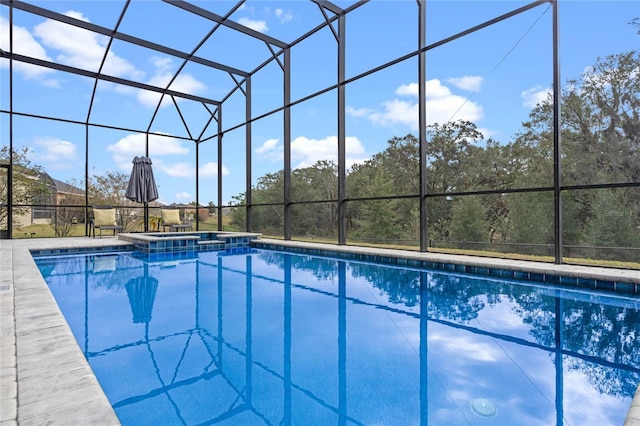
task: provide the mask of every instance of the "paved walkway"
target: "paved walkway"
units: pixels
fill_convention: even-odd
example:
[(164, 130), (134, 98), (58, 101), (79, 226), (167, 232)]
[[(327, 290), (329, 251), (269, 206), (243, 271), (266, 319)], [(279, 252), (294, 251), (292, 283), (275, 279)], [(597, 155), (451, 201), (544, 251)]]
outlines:
[(0, 425), (117, 425), (119, 421), (93, 373), (29, 252), (29, 248), (69, 248), (87, 246), (122, 245), (123, 241), (111, 237), (99, 239), (84, 238), (0, 240), (0, 333), (1, 338), (0, 355)]
[[(30, 254), (29, 249), (50, 249), (123, 245), (128, 243), (112, 237), (97, 239), (83, 238), (0, 240), (0, 426), (17, 425), (118, 425), (119, 421), (101, 388)], [(640, 283), (640, 271), (561, 265), (426, 253), (319, 244), (312, 244), (263, 239), (262, 242), (295, 247), (312, 247), (324, 250), (346, 251), (356, 253), (424, 259), (437, 262), (469, 264), (492, 268), (504, 268), (535, 271), (550, 274), (591, 277), (604, 280)], [(624, 426), (640, 426), (640, 386), (631, 406)]]

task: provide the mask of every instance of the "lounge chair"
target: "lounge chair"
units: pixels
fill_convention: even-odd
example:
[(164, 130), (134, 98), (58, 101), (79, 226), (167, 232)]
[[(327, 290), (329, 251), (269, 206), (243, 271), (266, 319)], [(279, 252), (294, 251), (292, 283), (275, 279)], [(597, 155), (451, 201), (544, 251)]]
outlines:
[(180, 218), (179, 209), (172, 207), (162, 207), (161, 210), (161, 219), (159, 224), (164, 232), (168, 226), (171, 233), (172, 232), (182, 230), (193, 229), (191, 221), (182, 221)]
[(93, 217), (90, 222), (90, 231), (95, 239), (95, 232), (96, 228), (99, 229), (99, 236), (102, 237), (102, 230), (112, 230), (115, 237), (116, 232), (122, 232), (125, 228), (117, 224), (116, 217), (116, 209), (108, 205), (97, 205), (93, 207)]

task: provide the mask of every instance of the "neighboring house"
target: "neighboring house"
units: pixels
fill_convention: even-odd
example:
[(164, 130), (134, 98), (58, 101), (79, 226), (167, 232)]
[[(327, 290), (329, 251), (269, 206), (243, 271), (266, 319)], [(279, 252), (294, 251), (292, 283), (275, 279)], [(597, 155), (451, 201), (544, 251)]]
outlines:
[[(44, 185), (46, 189), (43, 194), (34, 196), (32, 203), (37, 206), (31, 208), (27, 208), (22, 214), (14, 214), (13, 223), (15, 227), (27, 226), (33, 224), (49, 224), (56, 213), (56, 208), (49, 206), (56, 205), (76, 205), (84, 205), (85, 201), (85, 190), (73, 186), (53, 178), (46, 173), (41, 173), (38, 177)], [(82, 221), (84, 213), (82, 208), (79, 208), (77, 220)]]

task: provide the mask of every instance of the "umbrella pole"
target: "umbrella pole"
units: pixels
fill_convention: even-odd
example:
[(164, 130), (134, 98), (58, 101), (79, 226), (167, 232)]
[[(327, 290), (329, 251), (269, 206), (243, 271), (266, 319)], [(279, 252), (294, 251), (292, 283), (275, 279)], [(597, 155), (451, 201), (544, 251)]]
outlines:
[(149, 213), (148, 204), (146, 201), (144, 204), (144, 232), (148, 232), (149, 218)]

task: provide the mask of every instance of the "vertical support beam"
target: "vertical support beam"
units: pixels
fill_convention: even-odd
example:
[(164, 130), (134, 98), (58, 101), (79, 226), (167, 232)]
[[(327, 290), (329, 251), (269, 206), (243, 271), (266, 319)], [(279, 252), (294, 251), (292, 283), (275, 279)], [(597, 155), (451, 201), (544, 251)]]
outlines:
[(563, 245), (562, 236), (562, 205), (561, 182), (561, 92), (560, 70), (559, 49), (558, 10), (559, 0), (553, 0), (553, 96), (554, 100), (553, 107), (553, 142), (554, 146), (553, 153), (554, 175), (554, 231), (555, 253), (555, 264), (562, 264), (562, 249)]
[(290, 48), (284, 49), (284, 73), (283, 77), (284, 81), (284, 112), (284, 127), (283, 131), (284, 143), (284, 209), (284, 240), (291, 240), (291, 203), (292, 199), (291, 194), (291, 105), (291, 96), (290, 92), (291, 86), (290, 53)]
[(346, 138), (345, 93), (346, 89), (344, 83), (345, 79), (346, 55), (346, 48), (345, 44), (346, 38), (346, 16), (341, 14), (338, 20), (338, 109), (338, 208), (338, 245), (345, 245), (347, 237), (346, 222)]
[[(84, 172), (85, 180), (85, 206), (84, 210), (85, 222), (85, 236), (89, 236), (89, 216), (88, 212), (89, 206), (89, 151), (89, 126), (87, 122), (85, 125), (85, 168)], [(145, 229), (146, 232), (146, 226)]]
[[(246, 151), (245, 155), (246, 191), (247, 191), (245, 199), (247, 205), (246, 216), (246, 231), (250, 232), (253, 231), (252, 226), (251, 210), (252, 198), (251, 192), (252, 184), (252, 125), (251, 121), (252, 113), (252, 84), (251, 74), (245, 78), (245, 113), (246, 125), (245, 129)], [(222, 162), (220, 157), (219, 160), (220, 174), (221, 172)], [(222, 222), (220, 221), (220, 230), (222, 230)], [(222, 123), (219, 123), (221, 129)], [(220, 194), (221, 190), (222, 186), (220, 186)]]
[(426, 51), (423, 50), (426, 45), (426, 0), (417, 0), (418, 6), (418, 47), (419, 51), (418, 60), (418, 96), (419, 100), (418, 104), (419, 150), (419, 178), (420, 186), (419, 191), (420, 195), (419, 206), (420, 216), (419, 218), (420, 222), (419, 231), (420, 251), (424, 252), (428, 251), (428, 216), (427, 201), (426, 150)]
[(218, 167), (216, 180), (217, 188), (218, 195), (216, 199), (216, 211), (218, 226), (218, 231), (222, 231), (222, 163), (222, 159), (220, 156), (222, 153), (220, 146), (222, 142), (222, 124), (220, 123), (221, 115), (220, 117), (221, 112), (222, 104), (218, 106), (215, 112), (216, 118), (215, 118), (218, 124), (217, 133), (218, 131), (218, 137), (216, 138), (218, 142), (217, 160)]
[[(145, 232), (148, 232), (149, 216), (148, 202), (145, 201), (144, 204), (144, 214), (143, 212), (144, 228)], [(149, 157), (149, 130), (147, 130), (146, 137), (145, 155), (148, 159)], [(197, 164), (196, 162), (196, 166), (197, 168)]]
[[(252, 167), (251, 142), (251, 78), (249, 75), (245, 81), (245, 88), (246, 92), (245, 99), (245, 118), (247, 123), (245, 129), (245, 163), (246, 167), (245, 174), (245, 189), (246, 195), (244, 198), (247, 205), (245, 219), (245, 230), (249, 232), (253, 231), (253, 222), (251, 219), (251, 214), (253, 199), (251, 195), (251, 171)], [(222, 162), (218, 165), (220, 172), (220, 180), (222, 177)], [(220, 120), (218, 124), (221, 133), (222, 131), (222, 123)], [(219, 162), (222, 157), (218, 157)], [(222, 186), (220, 186), (220, 191), (222, 191)]]
[(222, 157), (223, 153), (222, 148), (223, 141), (222, 126), (222, 105), (219, 105), (216, 112), (217, 114), (217, 132), (218, 136), (217, 140), (218, 144), (217, 149), (217, 166), (218, 164), (217, 173), (217, 203), (218, 227), (218, 231), (222, 231), (222, 206), (223, 200), (222, 187), (222, 163), (223, 165)]
[[(195, 187), (196, 195), (195, 193), (196, 209), (195, 221), (196, 223), (196, 231), (200, 230), (199, 229), (199, 205), (200, 207), (199, 197), (199, 142), (196, 142), (195, 147)], [(145, 221), (145, 232), (147, 228), (147, 221)], [(147, 204), (145, 204), (145, 210), (148, 211)]]
[[(13, 197), (13, 155), (14, 151), (13, 142), (13, 60), (11, 55), (9, 58), (9, 155), (7, 173), (7, 224), (8, 238), (11, 239), (13, 238), (12, 232), (13, 228), (13, 206), (14, 202)], [(13, 8), (10, 4), (9, 9), (9, 51), (13, 56)]]

